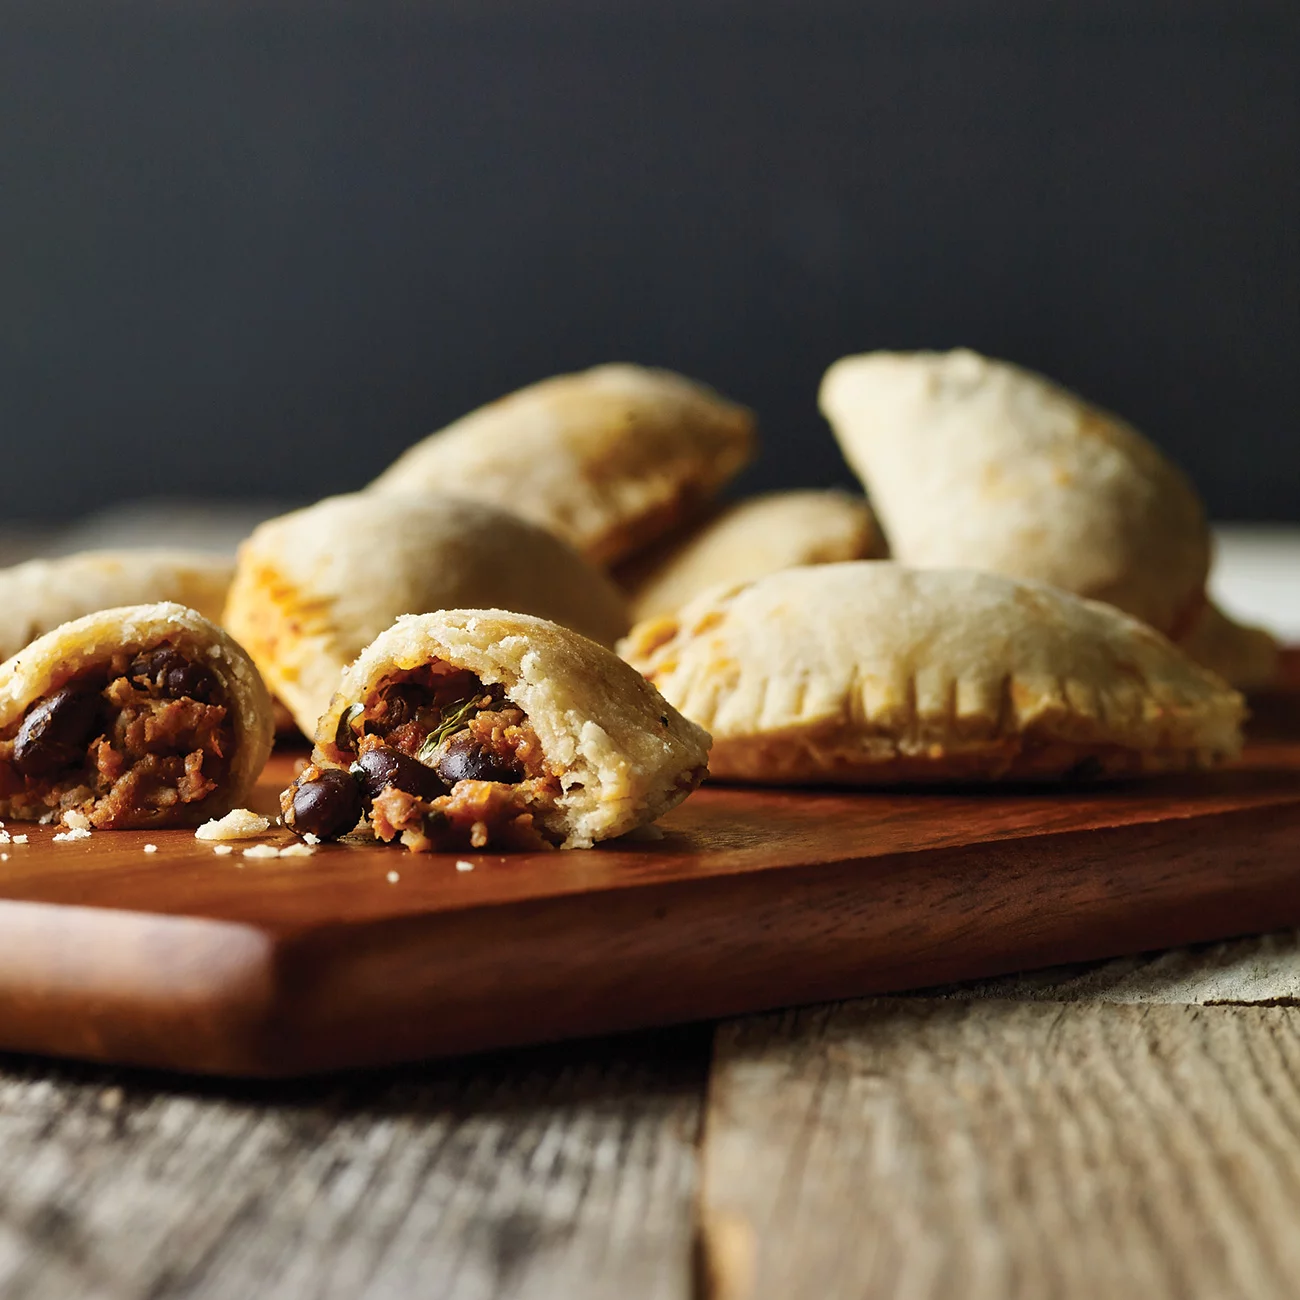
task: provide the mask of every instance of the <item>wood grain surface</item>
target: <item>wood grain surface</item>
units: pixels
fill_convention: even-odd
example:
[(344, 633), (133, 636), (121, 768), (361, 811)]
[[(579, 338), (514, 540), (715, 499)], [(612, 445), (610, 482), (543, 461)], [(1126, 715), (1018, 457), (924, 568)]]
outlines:
[(7, 1300), (160, 1300), (272, 1296), (338, 1300), (431, 1296), (443, 1300), (591, 1300), (611, 1296), (683, 1300), (689, 1293), (697, 1134), (710, 1035), (695, 1028), (468, 1061), (296, 1084), (186, 1082), (154, 1075), (0, 1059), (0, 1294)]
[[(910, 987), (1257, 931), (1299, 921), (1300, 745), (1259, 745), (1237, 771), (1084, 789), (876, 794), (705, 789), (665, 820), (663, 836), (584, 853), (467, 857), (474, 870), (458, 871), (454, 856), (416, 856), (369, 843), (327, 846), (310, 859), (219, 857), (187, 832), (101, 833), (76, 843), (53, 844), (51, 828), (33, 828), (0, 869), (0, 1047), (228, 1074), (296, 1074), (713, 1017), (787, 1004)], [(291, 768), (283, 757), (271, 765), (258, 799), (269, 808)]]
[(705, 1131), (702, 1201), (706, 1291), (714, 1300), (781, 1300), (800, 1295), (827, 1300), (1031, 1300), (1279, 1298), (1300, 1294), (1300, 1010), (1288, 1008), (878, 1000), (746, 1020), (719, 1029)]

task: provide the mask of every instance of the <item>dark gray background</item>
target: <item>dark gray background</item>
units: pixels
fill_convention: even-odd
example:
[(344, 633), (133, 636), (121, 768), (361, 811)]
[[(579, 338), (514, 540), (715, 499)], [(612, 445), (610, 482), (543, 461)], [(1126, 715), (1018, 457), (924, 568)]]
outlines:
[(1000, 0), (789, 0), (626, 0), (622, 3), (76, 4), (37, 1), (0, 6), (0, 412), (9, 514), (53, 519), (122, 498), (169, 492), (307, 498), (361, 483), (410, 441), (486, 399), (546, 374), (616, 357), (679, 367), (756, 406), (766, 432), (765, 457), (743, 486), (848, 481), (813, 403), (822, 368), (846, 350), (967, 344), (1041, 368), (1128, 415), (1189, 468), (1219, 517), (1300, 518), (1300, 5), (1259, 0)]

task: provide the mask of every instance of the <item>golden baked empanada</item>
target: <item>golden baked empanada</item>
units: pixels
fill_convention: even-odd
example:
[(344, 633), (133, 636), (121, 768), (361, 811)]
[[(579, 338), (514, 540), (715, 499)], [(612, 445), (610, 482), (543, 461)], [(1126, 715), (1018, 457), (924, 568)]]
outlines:
[(155, 549), (80, 553), (52, 559), (35, 559), (0, 571), (0, 659), (7, 658), (41, 635), (66, 622), (103, 609), (164, 601), (180, 603), (215, 621), (219, 620), (233, 571), (232, 559), (200, 552)]
[(1211, 670), (1235, 687), (1247, 691), (1264, 690), (1276, 685), (1280, 679), (1282, 658), (1278, 641), (1265, 629), (1238, 623), (1223, 612), (1212, 602), (1207, 602), (1188, 633), (1177, 644), (1198, 664)]
[(741, 468), (753, 451), (753, 415), (700, 384), (668, 371), (616, 364), (547, 379), (482, 407), (410, 448), (371, 487), (380, 492), (444, 492), (489, 502), (533, 521), (569, 543), (594, 563), (609, 565), (667, 532)]
[(1235, 754), (1240, 746), (1241, 697), (1146, 625), (1106, 604), (1086, 601), (1054, 588), (967, 570), (917, 570), (886, 562), (858, 562), (787, 570), (746, 585), (707, 592), (676, 615), (637, 625), (620, 649), (687, 717), (713, 732), (710, 767), (715, 776), (772, 783), (870, 783), (1047, 778), (1201, 767)]
[(249, 652), (276, 696), (287, 706), (305, 735), (312, 736), (347, 663), (400, 615), (473, 605), (507, 608), (548, 618), (610, 646), (628, 626), (623, 598), (611, 581), (554, 536), (514, 515), (484, 503), (449, 497), (383, 497), (364, 493), (332, 498), (260, 525), (241, 547), (224, 623)]
[(369, 645), (347, 672), (317, 731), (313, 762), (281, 797), (287, 826), (325, 839), (353, 829), (363, 811), (376, 835), (420, 852), (480, 848), (531, 849), (586, 847), (653, 821), (685, 798), (706, 775), (709, 736), (677, 713), (641, 676), (610, 651), (552, 622), (495, 610), (458, 610), (403, 618)]
[(1190, 628), (1203, 602), (1209, 559), (1209, 533), (1201, 504), (1189, 480), (1133, 428), (1037, 374), (963, 350), (946, 353), (874, 353), (841, 359), (827, 371), (819, 400), (847, 459), (865, 484), (897, 561), (919, 567), (967, 567), (1040, 581), (1116, 605), (1176, 639)]
[(615, 575), (629, 596), (634, 621), (672, 612), (712, 585), (750, 580), (792, 566), (884, 557), (887, 549), (868, 502), (862, 497), (834, 490), (801, 490), (772, 493), (735, 503), (681, 537), (634, 558)]
[(74, 813), (95, 829), (188, 826), (222, 815), (245, 800), (267, 759), (272, 745), (271, 701), (248, 655), (225, 632), (195, 611), (171, 602), (101, 610), (53, 629), (0, 665), (0, 818), (47, 819)]

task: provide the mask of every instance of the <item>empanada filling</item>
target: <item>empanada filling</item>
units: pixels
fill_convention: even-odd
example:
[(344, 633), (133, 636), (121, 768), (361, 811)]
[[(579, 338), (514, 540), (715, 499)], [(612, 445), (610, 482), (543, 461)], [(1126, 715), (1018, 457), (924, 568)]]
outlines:
[(0, 792), (13, 818), (50, 820), (72, 809), (86, 816), (94, 828), (117, 829), (164, 823), (184, 805), (200, 804), (225, 780), (234, 746), (233, 728), (214, 673), (169, 644), (161, 644), (146, 651), (117, 651), (107, 663), (66, 681), (28, 707), (23, 717), (0, 734)]
[(502, 686), (485, 686), (473, 673), (435, 664), (384, 679), (363, 701), (348, 708), (339, 723), (335, 746), (356, 758), (349, 770), (356, 796), (346, 789), (337, 770), (309, 766), (282, 798), (286, 824), (300, 833), (329, 839), (352, 829), (364, 812), (374, 833), (387, 843), (398, 839), (412, 852), (442, 852), (489, 848), (535, 850), (553, 847), (561, 839), (543, 825), (561, 790), (558, 772), (547, 763), (539, 741), (523, 710), (506, 698)]

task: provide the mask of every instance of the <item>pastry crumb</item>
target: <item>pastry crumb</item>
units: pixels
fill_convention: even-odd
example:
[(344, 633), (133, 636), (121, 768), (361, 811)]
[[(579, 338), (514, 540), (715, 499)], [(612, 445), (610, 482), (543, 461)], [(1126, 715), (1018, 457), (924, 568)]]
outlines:
[(143, 847), (143, 852), (147, 854), (152, 854), (158, 852), (158, 845), (151, 843), (146, 843)]
[(92, 833), (90, 830), (82, 828), (75, 828), (64, 832), (56, 833), (53, 837), (53, 842), (73, 842), (91, 838)]
[(319, 844), (321, 841), (318, 836), (310, 832), (306, 832), (303, 836), (303, 840), (306, 844), (314, 846)]
[(474, 870), (474, 864), (467, 860), (458, 860), (455, 864), (455, 868), (457, 872), (469, 872)]
[(232, 845), (228, 844), (219, 844), (214, 847), (214, 854), (218, 856), (227, 856), (233, 854), (234, 850)]
[(89, 817), (84, 813), (76, 809), (69, 809), (64, 811), (62, 817), (63, 823), (67, 828), (75, 830), (91, 830), (91, 823)]
[(7, 862), (9, 859), (9, 854), (5, 852), (0, 852), (0, 862)]
[(243, 808), (238, 808), (231, 811), (221, 818), (208, 821), (199, 827), (194, 834), (197, 839), (205, 841), (221, 841), (251, 838), (263, 833), (269, 828), (270, 823), (268, 819)]
[(243, 850), (242, 856), (248, 858), (274, 858), (279, 856), (280, 850), (270, 844), (259, 844)]
[(11, 835), (6, 831), (0, 829), (0, 844), (7, 844), (11, 843)]
[(399, 882), (400, 876), (398, 872), (394, 870), (390, 870), (387, 874), (386, 878), (389, 884), (394, 884)]
[(316, 852), (315, 844), (300, 842), (287, 845), (279, 850), (279, 857), (289, 857), (310, 856)]
[(28, 843), (28, 835), (24, 833), (25, 834), (12, 835), (12, 843), (16, 845), (24, 845)]

